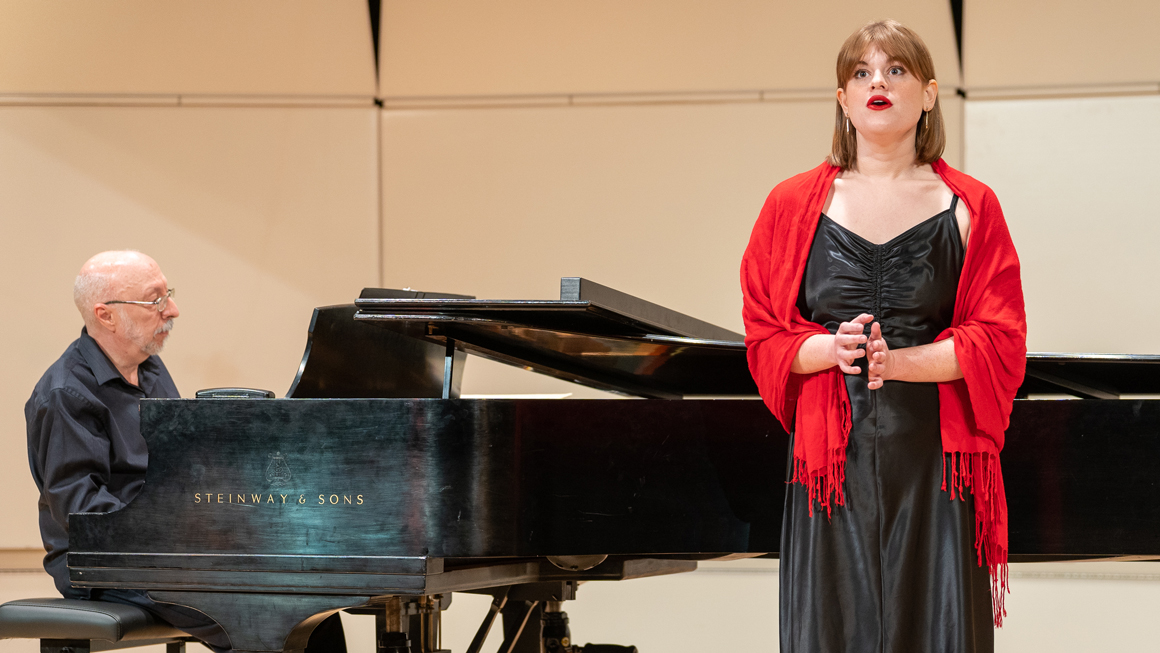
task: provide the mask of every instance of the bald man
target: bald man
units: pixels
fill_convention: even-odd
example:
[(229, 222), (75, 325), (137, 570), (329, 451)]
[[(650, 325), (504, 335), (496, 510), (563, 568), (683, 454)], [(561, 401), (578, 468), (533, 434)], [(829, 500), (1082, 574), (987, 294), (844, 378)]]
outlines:
[[(29, 457), (33, 477), (41, 493), (39, 503), (41, 535), (46, 552), (44, 566), (65, 598), (104, 600), (139, 605), (219, 651), (229, 650), (230, 642), (220, 627), (201, 613), (183, 607), (152, 602), (143, 592), (130, 590), (89, 590), (70, 586), (66, 561), (69, 513), (109, 512), (124, 508), (143, 488), (148, 459), (146, 444), (140, 432), (139, 400), (143, 398), (179, 398), (179, 393), (159, 355), (180, 313), (166, 278), (153, 258), (135, 251), (110, 251), (95, 255), (84, 264), (74, 283), (74, 301), (85, 323), (80, 335), (40, 379), (25, 407)], [(335, 614), (314, 630), (307, 651), (346, 652), (341, 622)]]
[(91, 591), (70, 587), (66, 565), (68, 514), (76, 512), (110, 512), (126, 506), (143, 487), (148, 453), (139, 429), (139, 398), (179, 398), (178, 390), (159, 356), (179, 311), (165, 278), (155, 260), (139, 252), (115, 251), (95, 255), (81, 268), (74, 285), (74, 300), (85, 324), (80, 335), (40, 379), (25, 407), (30, 465), (41, 495), (39, 502), (40, 526), (46, 553), (44, 565), (65, 598), (88, 598)]

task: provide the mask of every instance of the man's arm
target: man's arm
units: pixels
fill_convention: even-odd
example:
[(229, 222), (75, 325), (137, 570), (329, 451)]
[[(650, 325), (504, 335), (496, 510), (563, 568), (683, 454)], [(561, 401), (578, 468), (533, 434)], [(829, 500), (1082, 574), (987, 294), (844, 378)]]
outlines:
[(108, 487), (111, 476), (111, 445), (107, 432), (107, 412), (68, 388), (58, 388), (49, 392), (44, 401), (34, 409), (34, 415), (29, 415), (30, 441), (35, 441), (34, 461), (44, 500), (47, 504), (54, 521), (67, 527), (68, 514), (76, 512), (107, 512), (121, 509), (125, 504), (110, 493)]

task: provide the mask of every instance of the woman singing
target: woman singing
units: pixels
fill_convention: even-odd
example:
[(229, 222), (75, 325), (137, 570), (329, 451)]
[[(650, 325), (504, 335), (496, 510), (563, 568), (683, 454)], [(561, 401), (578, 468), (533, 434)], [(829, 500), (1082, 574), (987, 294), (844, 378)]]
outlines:
[(1015, 392), (1023, 380), (1026, 328), (1018, 260), (995, 194), (988, 187), (942, 162), (945, 137), (932, 58), (919, 36), (895, 21), (868, 23), (846, 40), (837, 59), (837, 111), (831, 156), (821, 166), (780, 183), (770, 194), (755, 225), (741, 268), (749, 365), (766, 404), (793, 436), (780, 557), (780, 632), (782, 653), (992, 651), (994, 625), (1001, 625), (1006, 584), (1007, 537), (1006, 506), (999, 457)]

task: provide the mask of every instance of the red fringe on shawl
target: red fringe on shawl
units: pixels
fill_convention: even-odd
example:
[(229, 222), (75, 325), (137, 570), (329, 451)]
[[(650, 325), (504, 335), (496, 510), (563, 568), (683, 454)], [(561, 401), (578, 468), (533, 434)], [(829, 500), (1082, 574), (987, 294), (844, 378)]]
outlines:
[(832, 517), (832, 505), (844, 505), (845, 460), (845, 448), (838, 449), (830, 449), (828, 457), (829, 463), (828, 467), (810, 472), (805, 460), (795, 455), (793, 462), (794, 473), (789, 483), (799, 483), (807, 488), (809, 500), (809, 517), (813, 517), (814, 501), (826, 509), (828, 519)]
[(1008, 551), (998, 544), (999, 510), (1002, 489), (998, 456), (982, 453), (950, 452), (951, 460), (944, 468), (942, 489), (950, 492), (951, 499), (965, 500), (965, 492), (970, 491), (974, 500), (976, 523), (975, 543), (978, 565), (988, 564), (990, 574), (994, 623), (996, 627), (1001, 627), (1005, 615), (1005, 594), (1009, 592), (1008, 571)]

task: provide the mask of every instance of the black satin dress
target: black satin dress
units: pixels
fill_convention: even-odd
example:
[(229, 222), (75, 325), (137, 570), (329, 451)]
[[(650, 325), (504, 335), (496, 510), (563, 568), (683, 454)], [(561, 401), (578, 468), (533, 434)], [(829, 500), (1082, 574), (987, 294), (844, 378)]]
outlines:
[[(868, 390), (865, 358), (858, 359), (861, 374), (845, 377), (852, 410), (852, 428), (847, 449), (845, 506), (834, 506), (831, 520), (817, 507), (810, 518), (807, 491), (800, 483), (787, 486), (780, 559), (780, 637), (782, 653), (919, 653), (993, 651), (990, 587), (987, 568), (976, 565), (973, 508), (970, 501), (952, 500), (941, 489), (944, 458), (941, 447), (937, 384), (888, 381), (879, 390)], [(954, 213), (956, 197), (950, 208), (881, 245), (872, 244), (822, 214), (805, 269), (798, 305), (804, 317), (835, 332), (840, 324), (868, 312), (880, 322), (885, 340), (894, 349), (931, 343), (950, 323), (965, 250)]]

